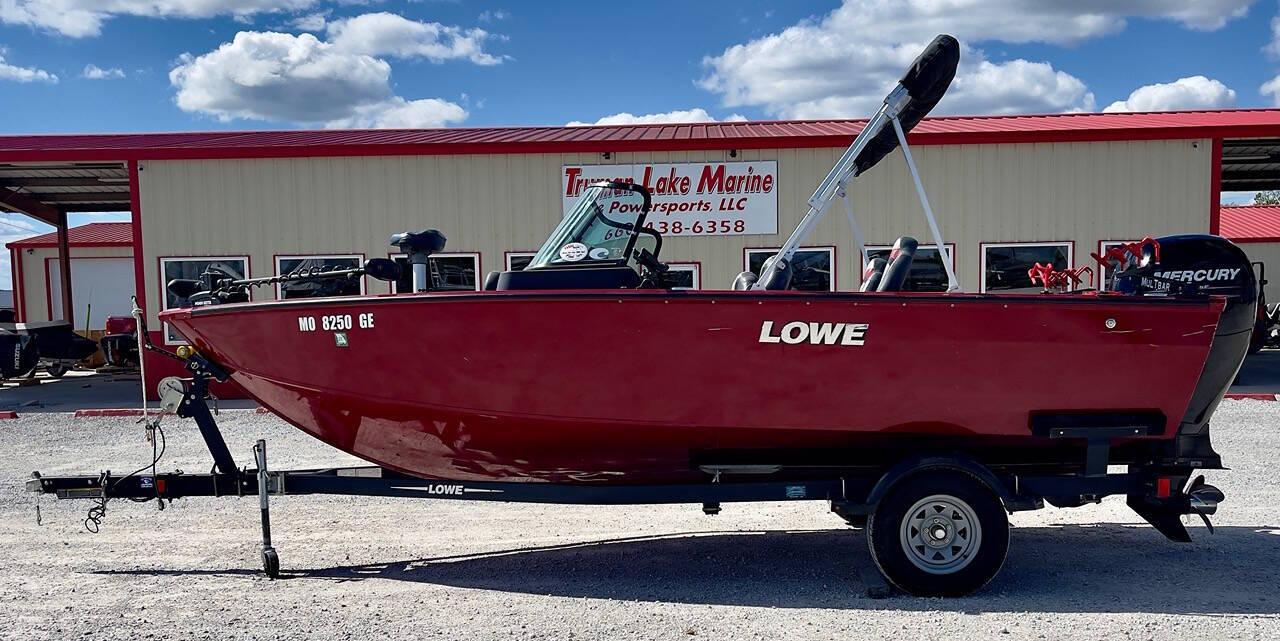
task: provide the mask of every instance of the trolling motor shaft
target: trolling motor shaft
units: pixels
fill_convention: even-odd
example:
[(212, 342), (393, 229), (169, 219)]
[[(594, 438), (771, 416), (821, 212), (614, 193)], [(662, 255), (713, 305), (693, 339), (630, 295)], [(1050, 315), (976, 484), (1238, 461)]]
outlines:
[(405, 253), (413, 271), (413, 291), (418, 292), (430, 291), (430, 284), (428, 274), (429, 258), (431, 254), (441, 251), (446, 243), (446, 237), (436, 229), (428, 229), (421, 232), (406, 232), (394, 234), (389, 238), (389, 245), (395, 246)]

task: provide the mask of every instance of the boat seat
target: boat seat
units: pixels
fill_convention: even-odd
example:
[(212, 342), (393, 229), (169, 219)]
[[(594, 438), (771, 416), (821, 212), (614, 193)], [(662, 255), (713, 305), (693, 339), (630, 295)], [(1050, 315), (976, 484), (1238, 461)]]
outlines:
[(761, 269), (760, 274), (768, 274), (764, 283), (763, 289), (768, 290), (785, 290), (789, 289), (793, 275), (793, 270), (791, 264), (787, 262), (782, 263), (782, 268), (770, 272), (770, 268), (778, 258), (776, 254), (764, 260)]
[(735, 291), (743, 291), (750, 290), (759, 277), (755, 273), (748, 271), (743, 271), (738, 274), (732, 282), (731, 289)]
[(862, 283), (860, 289), (863, 292), (874, 292), (881, 281), (884, 271), (888, 264), (887, 260), (878, 257), (870, 260), (862, 275)]
[(900, 291), (905, 283), (916, 251), (918, 247), (918, 241), (912, 237), (902, 236), (893, 245), (887, 265), (875, 291), (880, 292), (893, 292)]

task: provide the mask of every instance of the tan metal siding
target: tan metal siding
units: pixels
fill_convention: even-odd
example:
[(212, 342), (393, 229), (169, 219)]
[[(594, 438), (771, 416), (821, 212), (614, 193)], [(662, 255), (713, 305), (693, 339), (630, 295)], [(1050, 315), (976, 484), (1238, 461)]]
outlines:
[[(148, 301), (159, 301), (158, 256), (249, 254), (252, 276), (272, 275), (276, 254), (363, 253), (369, 257), (387, 255), (390, 232), (437, 227), (450, 239), (446, 251), (481, 252), (480, 276), (504, 268), (504, 251), (534, 251), (561, 217), (560, 178), (562, 164), (778, 160), (778, 235), (668, 238), (662, 256), (670, 261), (701, 261), (703, 288), (725, 288), (742, 267), (744, 247), (777, 247), (804, 214), (807, 197), (843, 150), (835, 148), (741, 150), (736, 159), (721, 151), (617, 153), (606, 161), (598, 154), (519, 154), (174, 161), (144, 161), (140, 181)], [(919, 146), (913, 150), (946, 241), (957, 245), (957, 273), (966, 290), (978, 291), (981, 242), (1072, 240), (1076, 265), (1086, 265), (1099, 240), (1207, 230), (1210, 195), (1211, 154), (1208, 140)], [(901, 153), (897, 151), (851, 188), (852, 201), (868, 243), (887, 244), (903, 234), (932, 242)], [(837, 203), (806, 244), (837, 246), (836, 280), (840, 289), (856, 288), (859, 259), (841, 206)], [(387, 292), (385, 284), (370, 282), (369, 293)], [(274, 293), (260, 290), (254, 298), (272, 297)]]
[[(49, 298), (46, 259), (58, 258), (58, 248), (36, 248), (20, 249), (22, 289), (22, 299), (25, 305), (26, 316), (23, 321), (34, 322), (51, 320), (49, 316)], [(75, 258), (84, 258), (128, 257), (133, 255), (132, 247), (71, 247), (72, 271), (76, 268)]]
[(1280, 302), (1280, 243), (1243, 243), (1238, 245), (1244, 250), (1250, 261), (1264, 263), (1266, 279), (1270, 282), (1264, 289), (1267, 302), (1272, 305)]

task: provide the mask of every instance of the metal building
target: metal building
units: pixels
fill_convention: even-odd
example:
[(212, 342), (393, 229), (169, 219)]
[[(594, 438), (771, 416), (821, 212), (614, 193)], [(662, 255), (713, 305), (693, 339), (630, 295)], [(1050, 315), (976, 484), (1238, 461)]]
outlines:
[[(0, 136), (0, 206), (55, 221), (66, 212), (120, 207), (131, 211), (135, 282), (158, 342), (180, 343), (156, 324), (157, 311), (182, 302), (163, 292), (164, 281), (193, 276), (213, 262), (234, 273), (263, 277), (314, 264), (350, 264), (395, 252), (385, 243), (392, 232), (435, 227), (450, 239), (432, 269), (438, 286), (477, 289), (486, 272), (522, 265), (560, 219), (580, 183), (605, 176), (648, 182), (662, 211), (649, 216), (667, 235), (662, 255), (695, 288), (727, 288), (737, 272), (753, 268), (778, 247), (805, 211), (806, 199), (865, 121), (844, 120), (621, 126), (29, 136)], [(969, 292), (1031, 288), (1025, 270), (1033, 262), (1053, 262), (1058, 268), (1093, 264), (1089, 255), (1112, 243), (1177, 232), (1219, 232), (1219, 194), (1222, 189), (1260, 189), (1280, 181), (1280, 109), (1156, 113), (931, 118), (911, 132), (915, 155), (961, 285)], [(914, 236), (929, 247), (930, 235), (899, 151), (854, 185), (849, 197), (870, 250), (881, 251), (901, 235)], [(839, 206), (820, 225), (797, 260), (796, 286), (820, 289), (855, 289), (863, 261)], [(387, 291), (387, 284), (368, 280), (341, 291), (294, 289), (254, 292), (254, 299)], [(942, 254), (921, 252), (908, 288), (939, 288)], [(80, 168), (111, 175), (76, 177)]]
[[(131, 308), (130, 297), (134, 294), (132, 228), (129, 222), (92, 223), (71, 228), (68, 233), (68, 245), (71, 255), (72, 290), (75, 307), (71, 315), (76, 329), (103, 329), (107, 315), (129, 315)], [(14, 309), (24, 322), (64, 319), (60, 260), (57, 231), (5, 244), (10, 253), (12, 280), (15, 292)]]
[(1223, 206), (1221, 212), (1221, 234), (1241, 246), (1252, 261), (1263, 263), (1265, 270), (1264, 277), (1267, 282), (1264, 291), (1269, 306), (1280, 302), (1280, 206)]

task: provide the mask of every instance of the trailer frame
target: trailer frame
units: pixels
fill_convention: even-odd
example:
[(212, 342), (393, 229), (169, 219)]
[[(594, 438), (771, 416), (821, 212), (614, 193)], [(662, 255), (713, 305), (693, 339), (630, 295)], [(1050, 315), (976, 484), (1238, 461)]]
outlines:
[[(45, 476), (35, 471), (25, 486), (30, 492), (55, 495), (60, 499), (96, 499), (85, 525), (97, 525), (111, 499), (171, 501), (183, 497), (258, 497), (261, 514), (261, 556), (264, 573), (271, 579), (279, 577), (280, 560), (271, 535), (269, 496), (321, 494), (500, 502), (591, 505), (700, 504), (705, 515), (719, 514), (722, 503), (815, 500), (827, 500), (831, 511), (855, 527), (862, 527), (899, 485), (920, 475), (950, 475), (989, 490), (1006, 513), (1043, 508), (1046, 497), (1061, 508), (1099, 501), (1105, 496), (1126, 494), (1129, 505), (1166, 537), (1179, 542), (1191, 540), (1179, 517), (1195, 513), (1207, 521), (1223, 497), (1220, 491), (1203, 483), (1203, 475), (1191, 481), (1188, 469), (1131, 464), (1124, 473), (1107, 472), (1113, 441), (1143, 436), (1148, 428), (1142, 425), (1052, 425), (1044, 434), (1049, 438), (1083, 440), (1085, 456), (1078, 472), (1069, 474), (999, 474), (964, 452), (923, 452), (878, 468), (845, 468), (804, 474), (785, 480), (766, 478), (784, 469), (782, 465), (705, 465), (698, 468), (708, 476), (706, 482), (661, 485), (571, 484), (424, 479), (376, 466), (270, 470), (265, 439), (253, 444), (254, 468), (237, 468), (210, 407), (209, 380), (227, 381), (229, 373), (194, 351), (176, 355), (146, 343), (147, 347), (181, 360), (192, 377), (181, 379), (181, 395), (161, 382), (162, 405), (180, 417), (193, 419), (214, 463), (208, 473), (156, 472), (154, 464), (118, 478), (107, 471), (91, 475)], [(865, 576), (870, 596), (887, 596), (889, 588), (875, 576)], [(886, 579), (893, 580), (882, 564), (868, 536), (871, 557)], [(154, 446), (158, 417), (147, 425)]]

